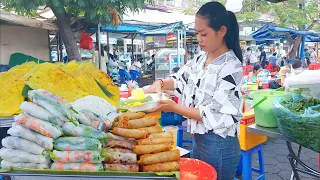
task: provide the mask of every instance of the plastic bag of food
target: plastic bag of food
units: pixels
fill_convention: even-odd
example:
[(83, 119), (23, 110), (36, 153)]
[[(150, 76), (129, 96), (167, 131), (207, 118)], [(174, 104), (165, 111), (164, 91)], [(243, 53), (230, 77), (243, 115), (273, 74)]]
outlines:
[(320, 131), (320, 100), (315, 99), (313, 98), (307, 99), (302, 96), (298, 94), (288, 94), (287, 96), (279, 97), (276, 100), (273, 105), (273, 111), (278, 120), (278, 125), (280, 132), (286, 136), (293, 141), (305, 147), (317, 152), (320, 152), (320, 137), (319, 139)]

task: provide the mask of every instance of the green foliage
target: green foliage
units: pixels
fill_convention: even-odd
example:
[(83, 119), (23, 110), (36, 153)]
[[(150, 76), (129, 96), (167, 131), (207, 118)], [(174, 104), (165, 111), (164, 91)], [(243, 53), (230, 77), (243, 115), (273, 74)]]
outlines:
[[(307, 0), (305, 4), (300, 10), (299, 5), (302, 1), (294, 0), (288, 0), (284, 2), (280, 3), (273, 3), (262, 1), (257, 0), (253, 0), (248, 4), (244, 4), (243, 12), (238, 15), (239, 20), (242, 20), (246, 22), (251, 22), (256, 21), (257, 18), (264, 14), (270, 14), (274, 18), (276, 22), (279, 26), (284, 27), (296, 29), (301, 29), (303, 25), (309, 26), (315, 18), (319, 18), (318, 0)], [(249, 6), (254, 6), (254, 10), (251, 8), (246, 8)]]
[[(70, 18), (82, 16), (86, 18), (87, 21), (95, 23), (100, 23), (104, 25), (112, 22), (112, 17), (109, 12), (109, 7), (116, 9), (120, 16), (129, 11), (137, 12), (144, 7), (145, 0), (2, 0), (2, 4), (6, 10), (12, 10), (16, 12), (20, 15), (29, 16), (33, 16), (33, 17), (37, 15), (37, 10), (39, 6), (47, 6), (53, 9), (57, 9), (57, 13), (67, 13)], [(146, 2), (151, 4), (152, 0), (148, 0)]]

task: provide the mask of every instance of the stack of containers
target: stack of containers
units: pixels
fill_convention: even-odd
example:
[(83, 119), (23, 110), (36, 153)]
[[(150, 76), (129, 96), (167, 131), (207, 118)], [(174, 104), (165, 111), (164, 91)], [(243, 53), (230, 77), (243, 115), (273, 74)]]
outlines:
[(5, 148), (0, 149), (0, 156), (3, 160), (1, 162), (1, 167), (4, 169), (10, 169), (11, 167), (30, 168), (39, 169), (48, 168), (50, 165), (50, 158), (49, 154), (53, 155), (51, 151), (53, 148), (53, 139), (60, 137), (63, 133), (61, 126), (68, 120), (75, 122), (73, 114), (67, 111), (68, 106), (65, 105), (64, 99), (50, 93), (50, 92), (42, 90), (33, 90), (28, 92), (28, 97), (33, 102), (24, 102), (21, 104), (21, 108), (25, 113), (19, 115), (14, 118), (15, 122), (8, 131), (11, 136), (7, 137), (2, 140), (2, 144)]

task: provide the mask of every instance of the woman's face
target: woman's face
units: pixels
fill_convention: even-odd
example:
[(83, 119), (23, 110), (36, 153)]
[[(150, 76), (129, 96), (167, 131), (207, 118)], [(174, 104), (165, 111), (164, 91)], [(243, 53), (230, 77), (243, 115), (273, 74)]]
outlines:
[(262, 68), (258, 69), (257, 71), (253, 72), (257, 75), (261, 72), (262, 72)]
[(200, 16), (196, 16), (195, 23), (195, 28), (197, 40), (199, 44), (201, 49), (206, 52), (213, 52), (223, 45), (224, 41), (224, 36), (226, 35), (227, 29), (225, 26), (222, 26), (219, 31), (216, 31), (210, 27), (208, 23), (208, 19)]

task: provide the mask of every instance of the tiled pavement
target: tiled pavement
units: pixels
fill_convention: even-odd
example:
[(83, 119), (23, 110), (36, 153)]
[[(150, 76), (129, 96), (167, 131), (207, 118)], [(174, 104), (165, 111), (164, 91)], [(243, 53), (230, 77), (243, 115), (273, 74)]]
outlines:
[[(269, 138), (267, 142), (263, 146), (264, 160), (265, 174), (267, 180), (289, 180), (291, 176), (291, 167), (287, 156), (289, 153), (285, 141), (277, 139), (271, 139)], [(317, 153), (305, 148), (302, 148), (301, 155), (301, 159), (304, 163), (313, 168), (317, 170), (318, 166), (318, 155)], [(301, 180), (316, 180), (317, 178), (304, 174), (300, 173), (301, 177)], [(253, 166), (258, 168), (258, 164), (257, 155), (255, 154), (253, 158), (253, 163), (252, 161)], [(190, 138), (190, 135), (188, 133), (184, 133), (185, 138)], [(299, 145), (293, 144), (294, 149), (297, 151)], [(256, 178), (257, 174), (253, 173), (253, 177)], [(185, 147), (188, 148), (190, 147)]]

